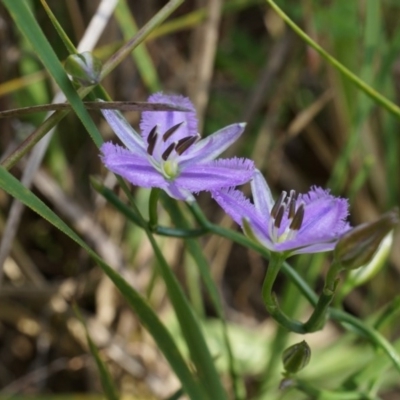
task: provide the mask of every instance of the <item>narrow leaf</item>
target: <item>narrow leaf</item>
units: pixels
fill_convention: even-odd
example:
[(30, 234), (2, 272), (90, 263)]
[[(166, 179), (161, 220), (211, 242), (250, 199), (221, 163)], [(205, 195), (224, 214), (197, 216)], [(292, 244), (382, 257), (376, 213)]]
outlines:
[(159, 348), (173, 369), (179, 379), (185, 391), (191, 399), (200, 400), (204, 400), (204, 396), (200, 388), (198, 383), (190, 371), (177, 346), (169, 332), (152, 309), (136, 290), (129, 285), (127, 281), (114, 270), (95, 252), (67, 225), (35, 195), (21, 184), (18, 180), (2, 167), (0, 167), (0, 187), (12, 196), (37, 213), (76, 242), (80, 246), (95, 260), (105, 273), (113, 282), (127, 302), (136, 313), (141, 322), (153, 337)]

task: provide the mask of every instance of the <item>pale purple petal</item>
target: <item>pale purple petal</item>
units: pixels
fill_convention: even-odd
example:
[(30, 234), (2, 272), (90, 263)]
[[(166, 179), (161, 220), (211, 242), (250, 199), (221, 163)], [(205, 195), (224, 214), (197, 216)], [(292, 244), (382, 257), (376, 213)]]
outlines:
[(115, 133), (126, 147), (133, 153), (138, 154), (146, 154), (146, 148), (144, 143), (141, 137), (131, 126), (122, 115), (119, 111), (113, 110), (105, 110), (101, 110), (104, 117), (107, 121)]
[(336, 247), (337, 239), (329, 242), (324, 242), (308, 244), (303, 247), (293, 248), (293, 244), (291, 245), (286, 243), (280, 244), (274, 244), (274, 251), (279, 252), (286, 251), (290, 250), (290, 255), (298, 254), (315, 253), (331, 251)]
[(254, 170), (254, 162), (248, 159), (233, 158), (231, 159), (222, 159), (206, 163), (203, 163), (187, 167), (181, 171), (180, 175), (175, 180), (176, 184), (181, 186), (193, 192), (216, 190), (221, 188), (235, 186), (243, 184), (250, 180)]
[(128, 150), (110, 142), (105, 142), (100, 149), (103, 154), (101, 158), (106, 167), (113, 172), (123, 177), (133, 184), (138, 186), (147, 187), (156, 187), (165, 188), (168, 184), (162, 175), (151, 165), (146, 157), (143, 157), (133, 154)]
[(264, 231), (267, 226), (267, 220), (263, 216), (259, 214), (252, 203), (245, 197), (241, 191), (230, 188), (231, 189), (224, 190), (212, 191), (212, 196), (228, 215), (230, 215), (235, 222), (242, 226), (243, 219), (247, 219), (252, 227), (253, 228), (259, 231)]
[(328, 233), (334, 237), (338, 234), (343, 232), (348, 226), (346, 219), (348, 215), (348, 203), (347, 199), (332, 196), (329, 192), (319, 188), (312, 188), (308, 193), (301, 196), (298, 201), (304, 201), (306, 205), (304, 219), (302, 226), (297, 236), (305, 236), (311, 238), (318, 238), (324, 236)]
[(169, 196), (178, 200), (188, 201), (190, 202), (194, 201), (194, 198), (190, 191), (187, 190), (180, 187), (173, 182), (169, 182), (168, 186), (164, 189), (165, 191)]
[(245, 123), (237, 123), (228, 126), (202, 139), (186, 151), (180, 158), (182, 165), (188, 165), (196, 163), (214, 160), (217, 157), (239, 138), (243, 132), (246, 125)]
[(270, 212), (275, 202), (273, 199), (270, 189), (265, 179), (259, 170), (255, 170), (251, 184), (251, 188), (253, 196), (254, 205), (259, 212), (266, 213)]
[(177, 141), (188, 136), (197, 135), (198, 131), (197, 121), (195, 109), (193, 105), (189, 99), (180, 95), (166, 95), (161, 93), (157, 93), (152, 95), (148, 98), (148, 102), (153, 103), (161, 103), (184, 107), (192, 111), (185, 112), (177, 111), (173, 111), (143, 112), (140, 124), (141, 136), (146, 140), (149, 133), (157, 124), (159, 132), (162, 135), (170, 128), (182, 122), (183, 122), (182, 126), (173, 135), (169, 141)]

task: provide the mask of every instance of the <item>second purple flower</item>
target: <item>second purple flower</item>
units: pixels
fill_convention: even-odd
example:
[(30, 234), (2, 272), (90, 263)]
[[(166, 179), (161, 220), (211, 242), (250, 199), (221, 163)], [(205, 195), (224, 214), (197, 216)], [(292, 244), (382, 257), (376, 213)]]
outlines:
[(107, 142), (101, 147), (102, 159), (106, 167), (113, 172), (122, 176), (135, 185), (143, 187), (158, 187), (167, 192), (171, 197), (182, 200), (193, 200), (192, 192), (209, 191), (240, 185), (250, 180), (254, 171), (254, 163), (250, 159), (236, 158), (215, 160), (219, 155), (238, 139), (244, 130), (245, 124), (241, 123), (232, 124), (203, 139), (198, 134), (195, 110), (189, 99), (178, 95), (166, 95), (158, 93), (149, 97), (149, 102), (175, 105), (185, 107), (189, 112), (168, 111), (148, 112), (143, 112), (140, 125), (141, 136), (134, 130), (119, 112), (111, 110), (102, 110), (103, 115), (126, 148)]
[(322, 188), (314, 187), (306, 194), (296, 194), (294, 190), (289, 193), (283, 191), (278, 200), (274, 201), (269, 188), (260, 171), (256, 170), (251, 183), (254, 205), (240, 191), (232, 189), (213, 192), (213, 196), (219, 204), (243, 229), (246, 234), (260, 243), (273, 252), (284, 253), (288, 256), (293, 254), (322, 252), (333, 250), (339, 238), (351, 228), (346, 220), (348, 213), (348, 203), (347, 199), (335, 197)]

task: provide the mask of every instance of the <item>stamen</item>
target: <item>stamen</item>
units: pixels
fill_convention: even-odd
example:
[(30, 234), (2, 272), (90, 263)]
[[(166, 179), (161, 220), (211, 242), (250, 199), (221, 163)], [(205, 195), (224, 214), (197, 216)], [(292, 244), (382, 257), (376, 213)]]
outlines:
[(276, 218), (281, 205), (285, 198), (286, 198), (287, 192), (283, 191), (282, 191), (281, 195), (275, 203), (271, 210), (270, 214), (272, 218)]
[(150, 142), (151, 142), (156, 138), (157, 134), (157, 130), (158, 126), (156, 124), (150, 131), (148, 135), (147, 140), (148, 144), (150, 144)]
[(189, 136), (179, 140), (175, 148), (178, 154), (180, 155), (184, 152), (192, 145), (197, 141), (198, 137), (196, 136)]
[(171, 153), (174, 149), (176, 145), (175, 141), (174, 143), (170, 144), (167, 149), (163, 152), (162, 157), (163, 160), (166, 161)]
[(281, 225), (283, 217), (285, 211), (285, 207), (286, 206), (282, 205), (280, 206), (274, 221), (274, 226), (279, 229)]
[(295, 196), (296, 198), (296, 192), (292, 190), (290, 193), (289, 209), (288, 216), (289, 219), (293, 219), (295, 215), (296, 209), (296, 201)]
[(305, 208), (304, 204), (301, 204), (298, 209), (289, 227), (292, 230), (300, 230), (304, 217)]
[(168, 140), (172, 135), (172, 134), (176, 132), (183, 123), (184, 121), (181, 122), (173, 126), (166, 131), (163, 135), (163, 140), (164, 142)]
[(147, 153), (151, 156), (152, 156), (157, 140), (157, 135), (158, 137), (157, 130), (157, 125), (156, 124), (151, 130), (147, 138), (148, 145), (147, 149)]

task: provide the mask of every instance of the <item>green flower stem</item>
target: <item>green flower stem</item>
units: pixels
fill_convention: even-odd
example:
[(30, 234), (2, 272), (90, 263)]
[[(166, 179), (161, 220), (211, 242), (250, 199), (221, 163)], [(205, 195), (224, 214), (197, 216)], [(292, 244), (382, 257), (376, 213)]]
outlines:
[[(92, 187), (106, 199), (108, 203), (112, 204), (113, 206), (133, 223), (143, 228), (142, 221), (136, 214), (133, 209), (121, 201), (119, 197), (111, 190), (93, 178), (91, 178)], [(208, 233), (208, 229), (203, 228), (195, 229), (173, 228), (160, 226), (156, 226), (151, 229), (148, 222), (144, 222), (154, 234), (165, 236), (180, 238), (193, 238), (202, 236)]]
[(375, 397), (370, 397), (368, 394), (354, 391), (336, 392), (329, 391), (325, 390), (321, 390), (314, 387), (307, 382), (306, 381), (294, 379), (293, 381), (291, 378), (290, 387), (295, 387), (300, 391), (306, 394), (311, 398), (321, 400), (375, 400)]
[(399, 118), (400, 116), (400, 108), (394, 103), (382, 95), (361, 79), (333, 57), (307, 35), (299, 26), (295, 24), (273, 0), (266, 0), (267, 2), (275, 11), (295, 32), (301, 38), (324, 58), (328, 62), (354, 84), (377, 103), (384, 107), (387, 110)]
[(375, 322), (373, 327), (377, 330), (379, 330), (390, 323), (394, 318), (398, 318), (398, 314), (400, 313), (400, 296), (396, 296), (385, 308), (383, 312)]
[(285, 257), (280, 253), (271, 253), (270, 261), (267, 270), (265, 278), (262, 289), (262, 294), (265, 306), (272, 317), (279, 323), (291, 332), (295, 332), (301, 334), (306, 333), (304, 326), (301, 322), (293, 320), (286, 316), (280, 308), (276, 296), (272, 291), (273, 285), (280, 270)]
[[(400, 372), (400, 358), (395, 349), (379, 332), (367, 325), (362, 321), (343, 311), (337, 309), (329, 308), (329, 317), (334, 320), (339, 322), (347, 328), (359, 332), (369, 340), (373, 344), (377, 347), (382, 349), (390, 359), (397, 370)], [(271, 258), (271, 253), (261, 245), (249, 239), (240, 233), (224, 228), (209, 222), (196, 203), (192, 203), (188, 205), (199, 223), (210, 232), (228, 239), (234, 242), (257, 252), (268, 260)], [(315, 293), (298, 273), (287, 263), (283, 261), (281, 268), (285, 274), (299, 290), (310, 303), (312, 306), (316, 307), (318, 301), (318, 297)]]
[(328, 314), (328, 308), (332, 301), (335, 294), (338, 282), (339, 282), (337, 277), (342, 268), (340, 264), (336, 262), (334, 262), (329, 269), (326, 277), (324, 287), (313, 312), (309, 319), (305, 324), (305, 328), (307, 332), (314, 332), (322, 329), (326, 321)]
[(149, 227), (152, 232), (157, 226), (158, 222), (158, 216), (157, 207), (160, 193), (160, 189), (156, 188), (152, 188), (150, 195), (149, 204)]

